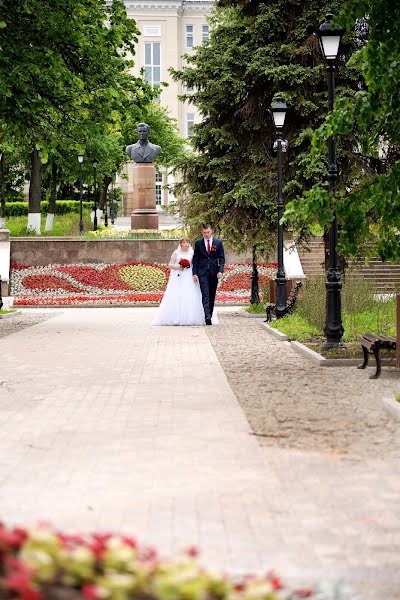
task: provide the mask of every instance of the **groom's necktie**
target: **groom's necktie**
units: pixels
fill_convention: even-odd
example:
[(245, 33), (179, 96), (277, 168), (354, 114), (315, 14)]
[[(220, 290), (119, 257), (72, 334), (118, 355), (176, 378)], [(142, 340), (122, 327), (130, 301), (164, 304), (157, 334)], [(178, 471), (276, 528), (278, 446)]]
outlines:
[(208, 238), (207, 243), (207, 251), (209, 255), (210, 253), (210, 241)]

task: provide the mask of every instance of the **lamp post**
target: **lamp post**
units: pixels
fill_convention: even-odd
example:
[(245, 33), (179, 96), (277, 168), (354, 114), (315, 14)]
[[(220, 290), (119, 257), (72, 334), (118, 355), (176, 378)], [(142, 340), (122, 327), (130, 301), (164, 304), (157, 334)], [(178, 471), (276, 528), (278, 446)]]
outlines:
[(115, 174), (113, 172), (112, 176), (111, 187), (111, 195), (110, 210), (110, 214), (111, 224), (114, 224), (114, 219), (115, 215), (114, 210), (114, 178)]
[(93, 160), (93, 168), (94, 174), (93, 172), (94, 180), (94, 211), (93, 228), (95, 232), (98, 228), (97, 211), (97, 168), (98, 162), (97, 160)]
[(281, 138), (287, 110), (287, 105), (279, 99), (271, 105), (271, 112), (275, 127), (277, 139), (274, 145), (274, 150), (276, 146), (278, 165), (278, 186), (277, 201), (278, 223), (278, 263), (276, 277), (276, 308), (275, 312), (278, 319), (286, 314), (286, 298), (287, 282), (285, 274), (283, 258), (283, 225), (281, 221), (283, 215), (284, 207), (282, 187), (282, 152), (287, 150), (287, 142)]
[(80, 208), (79, 215), (80, 213), (79, 228), (80, 234), (82, 234), (84, 229), (83, 224), (83, 197), (82, 176), (82, 165), (84, 158), (84, 154), (79, 152), (78, 156), (78, 160), (80, 165), (80, 205), (79, 210)]
[(108, 227), (108, 216), (107, 212), (108, 208), (107, 205), (108, 193), (108, 189), (105, 194), (104, 205), (104, 226), (107, 227)]
[[(329, 262), (326, 285), (326, 316), (324, 330), (326, 341), (323, 346), (324, 350), (344, 346), (341, 341), (344, 331), (341, 315), (341, 284), (337, 253), (337, 220), (335, 213), (329, 232)], [(338, 25), (332, 23), (333, 13), (327, 12), (325, 22), (321, 24), (317, 32), (322, 52), (327, 64), (328, 84), (328, 110), (332, 111), (335, 97), (335, 63), (344, 29)], [(328, 137), (328, 174), (331, 192), (335, 194), (338, 174), (336, 159), (336, 146), (334, 138)]]

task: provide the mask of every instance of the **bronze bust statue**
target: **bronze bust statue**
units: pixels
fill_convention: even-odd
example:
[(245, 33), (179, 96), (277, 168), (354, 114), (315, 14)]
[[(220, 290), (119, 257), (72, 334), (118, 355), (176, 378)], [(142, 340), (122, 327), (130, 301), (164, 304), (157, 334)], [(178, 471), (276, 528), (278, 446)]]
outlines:
[(137, 127), (137, 131), (139, 139), (136, 143), (126, 147), (126, 152), (131, 159), (136, 163), (153, 163), (161, 151), (161, 147), (157, 145), (153, 144), (148, 141), (150, 130), (150, 126), (145, 123), (140, 123)]

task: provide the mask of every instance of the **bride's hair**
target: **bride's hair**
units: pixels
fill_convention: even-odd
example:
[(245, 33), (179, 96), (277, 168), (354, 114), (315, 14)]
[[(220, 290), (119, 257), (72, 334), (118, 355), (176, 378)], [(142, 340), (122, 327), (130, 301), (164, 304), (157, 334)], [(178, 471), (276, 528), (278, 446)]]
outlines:
[(184, 237), (179, 240), (179, 244), (181, 247), (182, 242), (186, 242), (185, 241), (189, 243), (190, 246), (191, 244), (191, 242), (189, 238), (188, 237)]

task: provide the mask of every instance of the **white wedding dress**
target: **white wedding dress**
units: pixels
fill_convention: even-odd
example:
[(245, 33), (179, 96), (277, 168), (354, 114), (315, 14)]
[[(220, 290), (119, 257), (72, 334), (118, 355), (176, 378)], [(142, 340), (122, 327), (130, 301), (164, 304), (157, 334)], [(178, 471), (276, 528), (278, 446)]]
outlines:
[[(183, 271), (179, 270), (171, 269), (168, 283), (161, 303), (156, 316), (152, 323), (155, 326), (198, 326), (205, 325), (205, 318), (200, 287), (198, 282), (194, 282), (192, 278), (192, 268), (193, 249), (191, 248), (185, 252), (180, 247), (171, 255), (170, 266), (177, 265), (182, 258), (190, 261), (190, 268), (185, 268)], [(218, 319), (214, 310), (212, 324), (218, 324)]]

